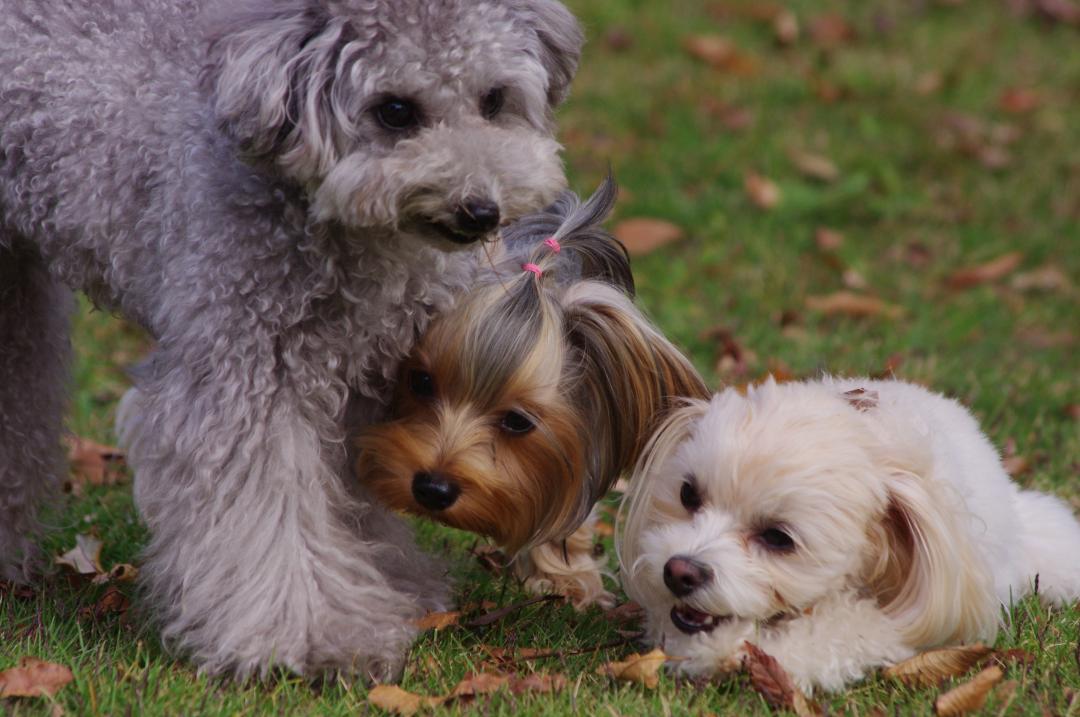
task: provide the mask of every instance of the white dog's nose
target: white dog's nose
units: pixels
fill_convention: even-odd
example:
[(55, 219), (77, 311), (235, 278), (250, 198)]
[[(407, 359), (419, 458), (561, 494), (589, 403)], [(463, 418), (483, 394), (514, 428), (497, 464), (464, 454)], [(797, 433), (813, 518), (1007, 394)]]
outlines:
[(675, 556), (668, 560), (664, 567), (663, 574), (664, 582), (672, 593), (678, 597), (685, 597), (712, 578), (712, 572), (710, 568), (696, 560), (685, 556)]

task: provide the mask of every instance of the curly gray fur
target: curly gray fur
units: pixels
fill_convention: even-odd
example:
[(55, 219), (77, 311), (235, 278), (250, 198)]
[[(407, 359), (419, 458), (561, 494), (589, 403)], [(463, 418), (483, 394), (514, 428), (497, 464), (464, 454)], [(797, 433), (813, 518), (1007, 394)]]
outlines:
[[(472, 279), (477, 252), (459, 249), (433, 229), (451, 222), (462, 201), (478, 195), (495, 203), (508, 220), (551, 202), (565, 184), (551, 128), (552, 106), (564, 97), (579, 56), (581, 33), (572, 17), (556, 0), (244, 0), (206, 8), (197, 0), (0, 0), (0, 427), (0, 577), (25, 577), (31, 563), (38, 508), (56, 479), (70, 287), (144, 325), (159, 342), (120, 411), (120, 429), (136, 473), (135, 500), (152, 534), (141, 575), (166, 641), (191, 655), (207, 672), (265, 673), (276, 664), (306, 674), (334, 668), (384, 678), (396, 674), (414, 632), (409, 619), (446, 602), (441, 570), (418, 552), (404, 526), (344, 480), (346, 425), (378, 417), (397, 364), (429, 319)], [(423, 123), (407, 133), (392, 134), (375, 120), (371, 107), (389, 96), (407, 97), (422, 108)], [(495, 86), (505, 89), (505, 109), (493, 120), (482, 117), (478, 99)]]

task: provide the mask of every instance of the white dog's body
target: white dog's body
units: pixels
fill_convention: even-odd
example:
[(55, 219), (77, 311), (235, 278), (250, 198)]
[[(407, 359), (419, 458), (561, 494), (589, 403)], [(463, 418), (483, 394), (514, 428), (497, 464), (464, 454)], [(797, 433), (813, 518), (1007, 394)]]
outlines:
[(649, 637), (673, 656), (687, 657), (678, 667), (696, 675), (733, 668), (747, 640), (774, 656), (802, 687), (834, 690), (874, 669), (936, 645), (994, 639), (1001, 609), (1031, 592), (1038, 576), (1039, 595), (1055, 604), (1080, 597), (1080, 525), (1065, 504), (1050, 495), (1020, 489), (1009, 479), (994, 449), (969, 412), (955, 402), (914, 385), (893, 381), (824, 379), (819, 381), (752, 387), (744, 397), (730, 388), (707, 403), (695, 402), (672, 417), (655, 436), (635, 475), (620, 551), (627, 592), (647, 609)]

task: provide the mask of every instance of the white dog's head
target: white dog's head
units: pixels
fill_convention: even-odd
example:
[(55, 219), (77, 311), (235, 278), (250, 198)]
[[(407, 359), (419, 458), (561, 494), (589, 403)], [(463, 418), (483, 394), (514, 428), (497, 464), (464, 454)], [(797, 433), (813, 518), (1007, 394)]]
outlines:
[(579, 58), (583, 35), (572, 15), (556, 0), (394, 0), (264, 0), (229, 4), (224, 17), (214, 19), (210, 59), (204, 75), (218, 121), (251, 160), (269, 166), (306, 189), (316, 218), (349, 226), (419, 236), (449, 249), (492, 235), (499, 225), (550, 203), (565, 185), (558, 144), (552, 139), (552, 110), (566, 95)]
[(673, 654), (684, 654), (690, 646), (714, 645), (719, 652), (737, 647), (724, 634), (748, 635), (747, 625), (767, 628), (810, 611), (822, 598), (850, 591), (877, 600), (883, 613), (896, 620), (909, 645), (928, 645), (979, 634), (996, 616), (985, 608), (987, 586), (958, 521), (963, 519), (949, 491), (925, 479), (930, 456), (913, 433), (876, 416), (876, 395), (871, 391), (845, 391), (829, 381), (777, 385), (771, 381), (742, 395), (732, 388), (706, 402), (693, 402), (670, 417), (652, 439), (634, 475), (618, 544), (627, 592), (647, 609), (652, 636)]

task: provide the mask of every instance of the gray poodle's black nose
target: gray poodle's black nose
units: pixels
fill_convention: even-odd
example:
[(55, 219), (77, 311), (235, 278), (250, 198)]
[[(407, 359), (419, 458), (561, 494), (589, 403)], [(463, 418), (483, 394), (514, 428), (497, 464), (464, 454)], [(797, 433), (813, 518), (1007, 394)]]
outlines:
[(673, 594), (680, 598), (688, 595), (712, 578), (713, 573), (710, 568), (700, 562), (686, 556), (675, 556), (668, 560), (664, 567), (663, 574), (664, 582)]
[(498, 204), (490, 200), (478, 198), (468, 198), (456, 210), (455, 217), (458, 231), (470, 235), (478, 237), (488, 233), (498, 227), (500, 220), (500, 210)]
[(449, 508), (456, 500), (460, 493), (460, 486), (438, 473), (418, 472), (413, 476), (412, 487), (412, 493), (415, 499), (422, 507), (435, 511), (440, 511)]

